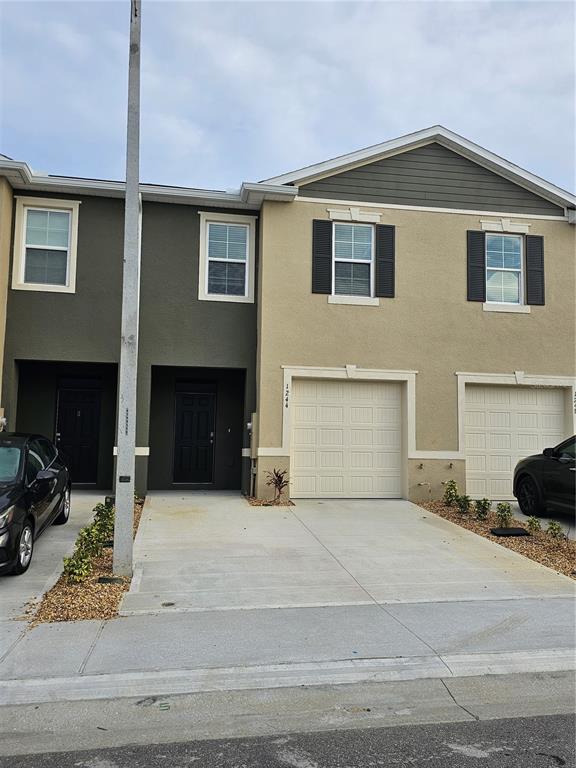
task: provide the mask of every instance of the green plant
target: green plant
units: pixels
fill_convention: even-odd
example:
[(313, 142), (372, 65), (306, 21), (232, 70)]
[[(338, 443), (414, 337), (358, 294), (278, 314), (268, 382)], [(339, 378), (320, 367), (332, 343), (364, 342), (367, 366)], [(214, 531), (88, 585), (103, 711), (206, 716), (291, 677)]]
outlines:
[(456, 503), (459, 511), (461, 515), (465, 515), (469, 513), (471, 505), (471, 498), (466, 495), (457, 496)]
[(491, 501), (486, 498), (475, 501), (475, 511), (476, 519), (482, 521), (486, 520), (491, 509)]
[(104, 543), (113, 537), (114, 529), (114, 524), (115, 508), (112, 506), (103, 504), (99, 504), (94, 508), (95, 516), (92, 524), (96, 530), (96, 535), (99, 540)]
[(89, 576), (91, 572), (91, 557), (84, 551), (76, 549), (74, 553), (71, 557), (65, 557), (63, 561), (64, 563), (63, 572), (69, 581), (75, 583), (79, 583)]
[(496, 509), (496, 515), (499, 527), (504, 528), (508, 528), (513, 518), (511, 506), (508, 502), (498, 502)]
[(526, 524), (528, 529), (532, 534), (538, 532), (542, 530), (541, 522), (536, 516), (531, 516), (527, 518)]
[(76, 551), (84, 554), (89, 558), (100, 555), (104, 541), (102, 538), (98, 528), (94, 523), (93, 523), (80, 530), (76, 543)]
[(565, 535), (561, 525), (555, 521), (550, 521), (547, 528), (547, 534), (551, 536), (552, 538), (556, 539), (560, 539), (565, 537)]
[(459, 496), (459, 492), (457, 484), (454, 480), (451, 479), (447, 481), (446, 480), (443, 500), (446, 506), (452, 506), (456, 503)]
[(275, 504), (279, 502), (283, 492), (289, 483), (287, 476), (287, 470), (279, 470), (275, 468), (273, 470), (266, 473), (268, 478), (266, 485), (270, 486), (274, 488), (274, 496), (273, 503)]

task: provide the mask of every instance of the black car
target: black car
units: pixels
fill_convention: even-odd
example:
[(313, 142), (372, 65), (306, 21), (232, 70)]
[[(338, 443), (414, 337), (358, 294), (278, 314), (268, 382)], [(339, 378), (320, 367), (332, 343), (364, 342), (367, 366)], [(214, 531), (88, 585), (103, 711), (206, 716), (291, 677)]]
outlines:
[(547, 448), (540, 454), (528, 457), (520, 461), (515, 469), (513, 491), (522, 512), (529, 516), (542, 514), (548, 509), (573, 513), (575, 508), (575, 489), (576, 479), (575, 460), (576, 438), (573, 436), (553, 448)]
[(0, 573), (23, 574), (28, 568), (32, 559), (34, 542), (44, 529), (52, 523), (60, 525), (68, 521), (70, 510), (70, 475), (65, 462), (52, 442), (42, 436), (0, 432)]

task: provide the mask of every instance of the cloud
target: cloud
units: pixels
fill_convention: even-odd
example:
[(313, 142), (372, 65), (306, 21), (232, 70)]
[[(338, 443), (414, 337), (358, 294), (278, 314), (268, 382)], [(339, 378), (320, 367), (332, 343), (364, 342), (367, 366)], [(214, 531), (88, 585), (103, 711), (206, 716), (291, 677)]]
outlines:
[[(440, 123), (564, 187), (574, 184), (574, 75), (573, 4), (544, 2), (289, 2), (145, 3), (143, 9), (142, 72), (142, 178), (160, 183), (221, 188), (237, 187), (242, 181), (264, 178), (436, 123)], [(123, 174), (128, 19), (124, 3), (4, 4), (2, 62), (3, 84), (3, 151), (59, 172), (111, 177)]]

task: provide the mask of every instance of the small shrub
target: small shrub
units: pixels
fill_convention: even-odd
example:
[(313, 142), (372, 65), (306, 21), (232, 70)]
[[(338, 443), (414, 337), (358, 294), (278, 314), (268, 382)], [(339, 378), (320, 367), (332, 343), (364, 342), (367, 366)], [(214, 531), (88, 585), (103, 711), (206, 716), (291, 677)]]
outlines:
[(76, 583), (81, 582), (91, 574), (91, 557), (84, 551), (77, 549), (71, 557), (65, 557), (63, 562), (64, 562), (63, 572), (69, 581)]
[(486, 498), (475, 501), (475, 515), (477, 520), (482, 521), (486, 520), (491, 509), (491, 501)]
[(547, 534), (554, 539), (561, 539), (565, 537), (564, 531), (559, 523), (555, 521), (550, 521), (547, 528)]
[(274, 504), (279, 503), (283, 492), (289, 484), (289, 481), (287, 477), (287, 470), (279, 470), (275, 468), (270, 472), (266, 472), (268, 479), (265, 484), (274, 488), (274, 497), (273, 502)]
[(102, 544), (108, 541), (113, 537), (114, 531), (114, 520), (115, 510), (113, 506), (108, 506), (104, 504), (98, 504), (94, 509), (95, 514), (94, 517), (93, 526), (96, 530), (95, 534)]
[(462, 495), (457, 497), (456, 503), (459, 511), (461, 515), (465, 515), (469, 513), (471, 505), (471, 501), (470, 497), (466, 495)]
[(452, 506), (456, 503), (459, 496), (459, 492), (457, 484), (454, 480), (450, 479), (445, 484), (445, 488), (444, 492), (443, 501), (446, 506)]
[(541, 523), (539, 519), (535, 516), (531, 516), (527, 518), (526, 524), (529, 532), (533, 534), (541, 531), (542, 529)]
[(104, 541), (99, 532), (98, 526), (93, 523), (92, 524), (82, 529), (79, 533), (76, 544), (76, 551), (84, 554), (89, 558), (97, 556), (101, 553)]
[(498, 502), (496, 509), (496, 516), (499, 527), (504, 528), (508, 528), (513, 518), (511, 506), (508, 502)]

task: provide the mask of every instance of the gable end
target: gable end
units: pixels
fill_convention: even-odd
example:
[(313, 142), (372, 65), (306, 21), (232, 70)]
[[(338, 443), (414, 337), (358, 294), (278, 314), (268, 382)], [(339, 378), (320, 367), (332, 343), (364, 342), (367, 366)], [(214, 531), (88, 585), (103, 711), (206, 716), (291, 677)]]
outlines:
[(317, 180), (299, 185), (300, 196), (414, 206), (506, 212), (522, 214), (564, 216), (563, 208), (462, 156), (438, 143), (434, 142), (424, 146)]

